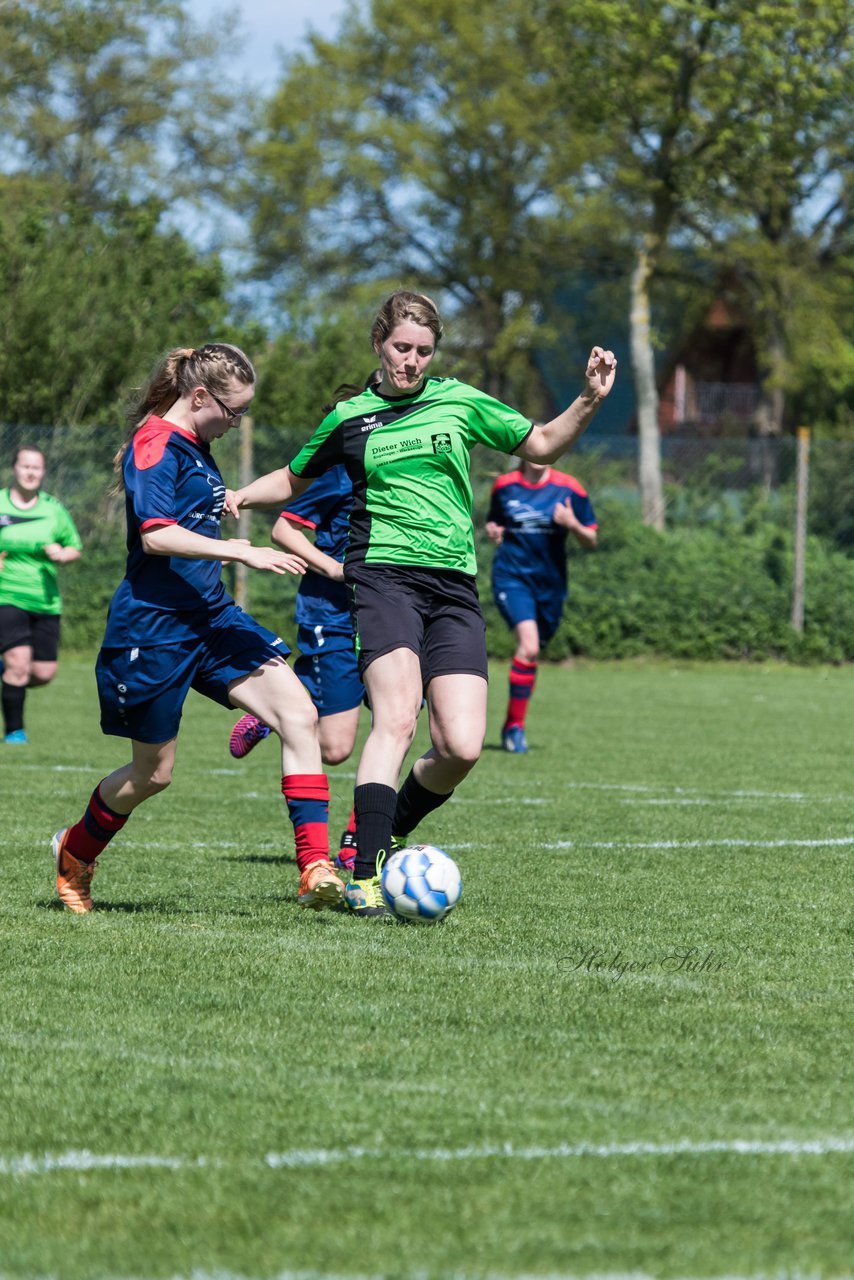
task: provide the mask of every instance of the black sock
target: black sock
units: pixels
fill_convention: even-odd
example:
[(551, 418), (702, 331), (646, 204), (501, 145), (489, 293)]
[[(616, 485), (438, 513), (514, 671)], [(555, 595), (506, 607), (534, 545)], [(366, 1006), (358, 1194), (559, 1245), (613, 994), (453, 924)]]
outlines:
[(397, 800), (395, 788), (381, 784), (369, 783), (356, 786), (354, 791), (357, 849), (353, 877), (358, 880), (370, 879), (376, 875), (376, 864), (380, 853), (390, 854), (391, 845), (392, 821)]
[(428, 814), (442, 805), (453, 795), (453, 791), (441, 794), (432, 792), (421, 785), (415, 777), (414, 770), (411, 770), (399, 792), (393, 820), (392, 831), (395, 836), (408, 836)]
[(6, 734), (23, 729), (24, 725), (23, 718), (23, 711), (26, 694), (26, 686), (16, 686), (2, 682), (2, 711)]

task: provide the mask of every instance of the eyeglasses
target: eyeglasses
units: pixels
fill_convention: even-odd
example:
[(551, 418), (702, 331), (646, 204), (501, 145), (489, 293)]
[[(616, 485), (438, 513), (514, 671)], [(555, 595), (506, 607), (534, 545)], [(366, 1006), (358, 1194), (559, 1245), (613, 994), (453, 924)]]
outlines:
[(209, 388), (205, 388), (211, 397), (222, 410), (229, 419), (236, 421), (240, 419), (247, 411), (249, 407), (248, 405), (242, 409), (237, 410), (227, 405), (214, 393)]

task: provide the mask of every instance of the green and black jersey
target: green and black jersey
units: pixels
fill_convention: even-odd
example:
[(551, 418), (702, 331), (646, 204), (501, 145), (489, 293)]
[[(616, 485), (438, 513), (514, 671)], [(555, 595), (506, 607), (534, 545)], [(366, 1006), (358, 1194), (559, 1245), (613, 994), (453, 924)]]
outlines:
[(59, 615), (62, 607), (58, 583), (57, 566), (44, 555), (44, 545), (55, 543), (65, 547), (82, 548), (81, 540), (70, 515), (61, 503), (50, 494), (40, 493), (34, 505), (22, 509), (13, 502), (8, 488), (0, 491), (0, 553), (6, 553), (0, 569), (0, 604), (9, 604), (30, 612)]
[(354, 494), (346, 563), (392, 564), (453, 570), (470, 575), (476, 574), (470, 475), (470, 451), (478, 443), (508, 454), (515, 452), (532, 429), (531, 421), (507, 405), (456, 379), (428, 378), (415, 395), (398, 398), (384, 397), (371, 388), (334, 406), (290, 465), (295, 475), (312, 480), (334, 465), (342, 462), (351, 480)]

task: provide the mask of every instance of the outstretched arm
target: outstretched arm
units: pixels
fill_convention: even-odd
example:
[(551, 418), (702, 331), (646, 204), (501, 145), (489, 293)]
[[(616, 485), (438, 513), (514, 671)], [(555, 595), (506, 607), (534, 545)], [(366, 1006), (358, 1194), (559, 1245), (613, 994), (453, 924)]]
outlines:
[(272, 541), (285, 550), (299, 556), (313, 570), (335, 581), (343, 581), (343, 565), (333, 557), (319, 550), (292, 520), (285, 513), (276, 521), (271, 534)]
[(140, 535), (143, 548), (147, 554), (193, 559), (244, 563), (249, 567), (281, 574), (292, 573), (302, 575), (305, 571), (305, 563), (297, 556), (288, 554), (273, 547), (257, 547), (243, 539), (219, 539), (211, 538), (176, 524), (168, 524), (145, 531)]
[(585, 371), (585, 388), (572, 404), (557, 417), (547, 423), (534, 426), (522, 445), (516, 450), (517, 456), (532, 462), (551, 464), (574, 445), (592, 420), (600, 405), (609, 393), (614, 383), (617, 362), (613, 352), (594, 345)]
[(226, 490), (225, 509), (236, 518), (241, 510), (270, 506), (281, 506), (303, 493), (312, 481), (295, 475), (289, 465), (258, 478), (247, 485), (235, 491)]

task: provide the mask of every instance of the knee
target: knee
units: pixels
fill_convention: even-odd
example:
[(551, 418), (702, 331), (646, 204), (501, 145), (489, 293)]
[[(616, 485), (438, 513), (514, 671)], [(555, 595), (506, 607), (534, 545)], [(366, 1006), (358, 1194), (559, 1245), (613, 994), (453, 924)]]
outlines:
[(318, 732), (318, 717), (316, 709), (307, 694), (284, 707), (279, 706), (271, 707), (263, 714), (259, 712), (259, 716), (285, 744), (307, 737), (315, 737)]
[(3, 673), (3, 682), (14, 687), (25, 687), (31, 682), (31, 671), (28, 663), (17, 660), (6, 658)]
[(334, 766), (345, 762), (350, 756), (352, 752), (352, 745), (345, 743), (337, 742), (331, 743), (321, 741), (321, 754), (324, 765)]
[(46, 674), (32, 670), (30, 674), (29, 682), (29, 686), (34, 688), (43, 687), (51, 683), (55, 675), (55, 671)]
[(526, 643), (520, 643), (516, 651), (515, 658), (529, 664), (533, 664), (537, 662), (540, 651), (539, 645), (535, 643), (530, 642)]
[(418, 717), (418, 710), (413, 713), (405, 710), (398, 710), (391, 718), (385, 721), (385, 729), (395, 741), (406, 744), (407, 748), (413, 740), (416, 732)]
[(438, 758), (451, 767), (463, 777), (472, 769), (479, 759), (482, 751), (482, 740), (471, 738), (434, 744), (434, 750)]

